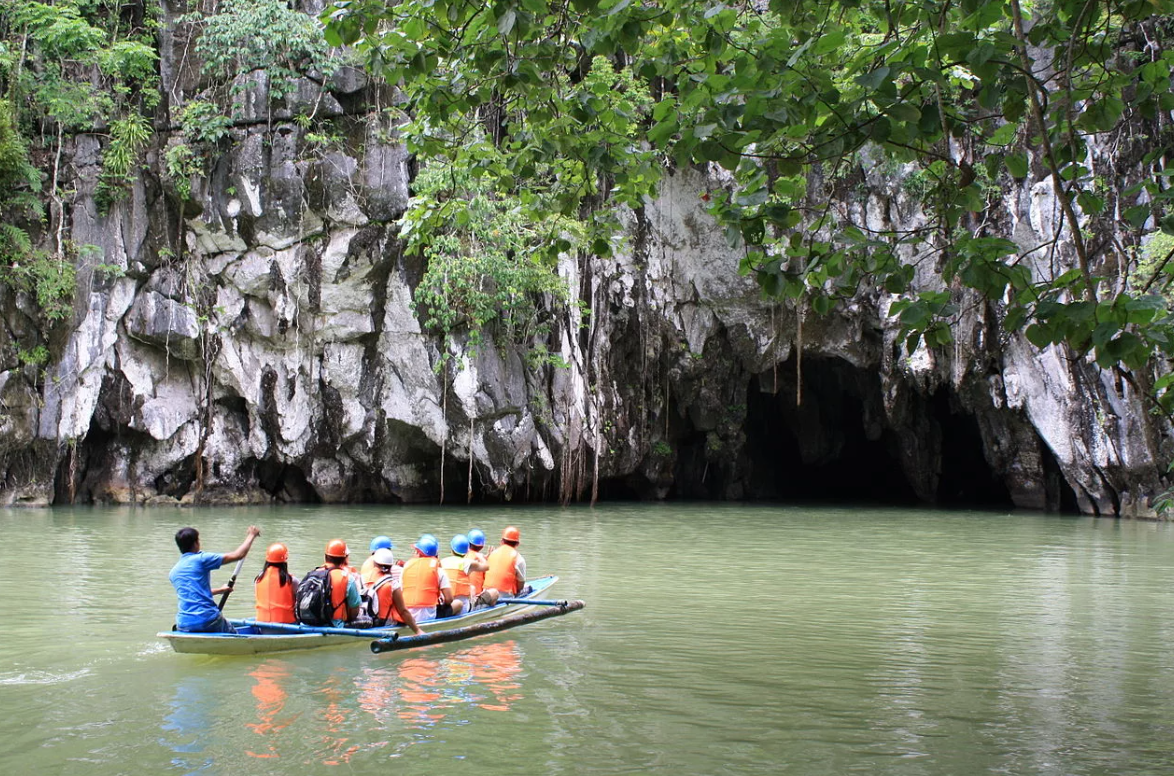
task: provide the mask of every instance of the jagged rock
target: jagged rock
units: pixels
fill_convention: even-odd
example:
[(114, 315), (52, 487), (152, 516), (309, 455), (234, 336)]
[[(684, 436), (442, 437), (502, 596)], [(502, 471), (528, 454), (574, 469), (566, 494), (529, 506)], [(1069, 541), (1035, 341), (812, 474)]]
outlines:
[[(557, 270), (582, 303), (557, 320), (545, 345), (565, 366), (538, 363), (486, 332), (478, 349), (423, 329), (411, 299), (423, 260), (402, 255), (397, 222), (408, 205), (410, 164), (392, 112), (361, 104), (379, 90), (349, 66), (323, 79), (301, 77), (280, 101), (262, 70), (240, 78), (231, 137), (181, 209), (160, 187), (163, 136), (150, 154), (152, 170), (107, 210), (94, 201), (102, 162), (99, 137), (83, 133), (67, 143), (70, 239), (87, 250), (73, 322), (43, 373), (7, 362), (0, 376), (0, 504), (75, 500), (162, 505), (255, 503), (268, 500), (419, 501), (460, 498), (586, 499), (597, 484), (604, 497), (790, 499), (831, 493), (836, 497), (1076, 509), (1089, 513), (1148, 516), (1162, 483), (1164, 422), (1147, 413), (1136, 388), (1084, 359), (1002, 332), (997, 305), (967, 298), (954, 329), (955, 346), (904, 353), (886, 294), (864, 293), (823, 317), (799, 304), (764, 300), (755, 281), (738, 273), (739, 255), (707, 213), (705, 197), (731, 184), (726, 171), (683, 169), (667, 178), (657, 198), (625, 216), (630, 239), (614, 258), (562, 257)], [(1025, 251), (1059, 238), (1055, 255), (1037, 249), (1023, 259), (1038, 272), (1069, 260), (1063, 222), (1049, 182), (1029, 179), (1008, 187), (992, 216)], [(918, 230), (926, 220), (908, 193), (906, 168), (871, 164), (866, 151), (859, 175), (864, 191), (842, 204), (851, 217), (876, 228)], [(181, 57), (192, 30), (173, 24), (184, 5), (165, 2), (160, 69), (170, 100), (202, 95), (199, 69)], [(335, 140), (310, 139), (300, 116), (331, 119)], [(920, 262), (914, 280), (920, 290), (945, 290), (932, 262)], [(13, 306), (2, 313), (9, 330), (28, 317)], [(400, 99), (387, 88), (381, 107)]]
[(354, 94), (363, 90), (367, 85), (369, 80), (364, 70), (351, 66), (342, 66), (335, 70), (327, 79), (326, 85), (329, 90), (336, 94)]
[(127, 334), (141, 342), (160, 348), (170, 356), (185, 360), (193, 360), (201, 356), (201, 331), (197, 314), (191, 305), (161, 295), (153, 291), (145, 291), (136, 298), (125, 320)]

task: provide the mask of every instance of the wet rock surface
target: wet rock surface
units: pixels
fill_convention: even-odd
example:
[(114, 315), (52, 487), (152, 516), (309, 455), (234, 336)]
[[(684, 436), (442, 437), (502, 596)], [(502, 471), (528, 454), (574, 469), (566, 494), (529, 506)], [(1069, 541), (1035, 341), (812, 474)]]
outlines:
[[(75, 314), (58, 339), (51, 362), (35, 369), (9, 362), (0, 369), (0, 502), (26, 504), (77, 502), (221, 504), (291, 501), (562, 500), (600, 498), (833, 499), (1079, 510), (1085, 513), (1146, 516), (1161, 485), (1161, 427), (1130, 383), (1056, 348), (1040, 349), (1002, 330), (992, 307), (969, 299), (949, 349), (903, 353), (885, 296), (865, 295), (823, 317), (795, 303), (764, 300), (707, 212), (701, 195), (725, 184), (718, 174), (684, 170), (667, 179), (657, 199), (628, 216), (629, 250), (615, 258), (565, 259), (558, 270), (582, 302), (579, 312), (558, 322), (547, 346), (569, 366), (535, 365), (513, 349), (495, 346), (491, 331), (475, 352), (423, 330), (410, 300), (421, 270), (403, 257), (396, 226), (409, 198), (410, 161), (388, 112), (363, 108), (374, 88), (363, 73), (347, 68), (320, 82), (306, 78), (275, 102), (263, 77), (253, 74), (238, 92), (239, 118), (210, 175), (193, 186), (193, 201), (179, 209), (150, 172), (109, 209), (95, 205), (99, 141), (80, 135), (71, 148), (71, 235), (96, 249), (107, 275), (81, 272)], [(1028, 181), (1005, 197), (1001, 218), (1020, 245), (1039, 244), (1062, 227), (1047, 187)], [(891, 180), (873, 174), (868, 193), (849, 205), (878, 226), (914, 228), (921, 219)], [(175, 30), (164, 36), (162, 71), (168, 88), (195, 95), (199, 79), (175, 57)], [(294, 119), (312, 107), (334, 123), (343, 141), (322, 149)], [(26, 324), (15, 307), (4, 312), (8, 332)], [(917, 282), (935, 289), (936, 275), (924, 272)]]

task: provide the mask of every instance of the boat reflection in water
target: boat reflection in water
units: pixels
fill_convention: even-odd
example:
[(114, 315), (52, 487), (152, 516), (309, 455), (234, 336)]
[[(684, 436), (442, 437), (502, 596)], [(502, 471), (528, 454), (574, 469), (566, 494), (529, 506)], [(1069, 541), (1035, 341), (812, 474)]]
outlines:
[(283, 714), (288, 696), (285, 686), (291, 674), (289, 665), (282, 661), (272, 660), (261, 664), (248, 674), (256, 680), (251, 690), (256, 703), (258, 722), (246, 724), (249, 729), (266, 738), (266, 751), (245, 750), (246, 755), (258, 758), (275, 758), (279, 756), (272, 742), (272, 735), (284, 729), (296, 716), (295, 714)]
[(309, 742), (289, 739), (290, 725), (303, 713), (313, 715), (322, 734), (310, 758), (325, 765), (348, 764), (357, 752), (391, 748), (393, 757), (402, 753), (408, 746), (433, 740), (424, 732), (445, 724), (466, 724), (479, 713), (509, 711), (522, 697), (523, 650), (515, 640), (480, 644), (438, 658), (401, 654), (358, 669), (334, 669), (309, 696), (290, 686), (305, 677), (295, 678), (290, 663), (277, 659), (264, 661), (247, 674), (255, 681), (251, 689), (257, 717), (246, 726), (262, 739), (245, 748), (245, 755), (256, 758), (279, 758), (285, 753), (304, 758), (306, 751), (286, 752), (287, 747), (301, 748)]
[(347, 718), (351, 710), (352, 700), (344, 689), (343, 678), (340, 671), (336, 671), (328, 679), (322, 693), (328, 702), (322, 714), (327, 735), (322, 739), (328, 754), (322, 762), (326, 765), (336, 765), (349, 762), (351, 757), (360, 749), (359, 745), (351, 742), (351, 736), (342, 734), (347, 732)]
[(183, 677), (178, 683), (162, 726), (164, 734), (159, 741), (176, 755), (170, 760), (172, 765), (189, 773), (209, 768), (214, 764), (214, 758), (206, 752), (211, 737), (210, 726), (213, 710), (208, 707), (210, 700), (215, 697), (206, 678), (196, 675)]
[(493, 711), (509, 711), (511, 703), (521, 699), (520, 688), (517, 678), (522, 669), (522, 652), (516, 641), (479, 645), (461, 651), (441, 660), (422, 658), (407, 659), (399, 663), (398, 714), (407, 727), (419, 729), (435, 726), (451, 713), (460, 714), (459, 722), (467, 722), (467, 712), (475, 708)]

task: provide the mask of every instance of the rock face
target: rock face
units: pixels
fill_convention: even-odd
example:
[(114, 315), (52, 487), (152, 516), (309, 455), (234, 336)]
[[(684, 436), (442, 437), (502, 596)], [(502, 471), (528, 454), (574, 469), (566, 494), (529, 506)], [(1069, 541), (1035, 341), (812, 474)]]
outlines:
[[(1169, 451), (1158, 448), (1162, 429), (1132, 384), (1054, 347), (1042, 351), (1000, 328), (997, 309), (973, 299), (955, 327), (955, 346), (903, 355), (886, 296), (865, 296), (827, 315), (763, 299), (706, 211), (701, 195), (725, 184), (716, 174), (686, 170), (667, 180), (657, 199), (629, 217), (629, 251), (615, 259), (565, 259), (559, 271), (583, 305), (554, 331), (548, 346), (570, 366), (535, 366), (510, 348), (453, 349), (445, 362), (441, 339), (422, 329), (411, 299), (424, 268), (402, 254), (396, 223), (408, 203), (411, 163), (385, 110), (391, 95), (346, 70), (320, 83), (305, 78), (280, 101), (271, 101), (263, 74), (249, 75), (238, 88), (238, 118), (206, 178), (194, 180), (191, 200), (181, 201), (154, 156), (127, 197), (103, 211), (94, 202), (100, 150), (94, 135), (79, 136), (68, 151), (75, 174), (69, 228), (74, 243), (98, 246), (97, 258), (81, 261), (74, 319), (50, 339), (52, 359), (40, 368), (9, 359), (0, 373), (0, 499), (3, 503), (166, 502), (540, 500), (600, 498), (848, 499), (1074, 510), (1101, 515), (1150, 515)], [(1063, 228), (1046, 188), (1028, 181), (1007, 195), (999, 218), (1021, 245), (1041, 244)], [(914, 226), (919, 216), (891, 181), (877, 178), (853, 207), (879, 226)], [(163, 37), (163, 71), (167, 94), (194, 94), (200, 85), (167, 47), (179, 45), (171, 28)], [(308, 104), (333, 121), (336, 138), (325, 145), (296, 120)], [(19, 299), (5, 298), (4, 335), (10, 341), (31, 325)]]

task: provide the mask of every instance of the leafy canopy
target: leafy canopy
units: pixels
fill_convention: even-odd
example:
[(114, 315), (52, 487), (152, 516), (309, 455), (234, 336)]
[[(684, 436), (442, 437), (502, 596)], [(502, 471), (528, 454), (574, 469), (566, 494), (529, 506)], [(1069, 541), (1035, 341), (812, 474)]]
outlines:
[[(667, 168), (714, 162), (734, 175), (733, 194), (715, 192), (710, 203), (733, 244), (746, 246), (742, 267), (772, 296), (803, 298), (820, 313), (867, 287), (903, 295), (893, 309), (908, 332), (908, 345), (947, 343), (963, 286), (1003, 305), (1007, 323), (1039, 344), (1067, 342), (1103, 364), (1139, 368), (1173, 342), (1169, 315), (1157, 295), (1122, 292), (1119, 232), (1132, 233), (1135, 247), (1157, 224), (1173, 234), (1160, 117), (1174, 108), (1170, 76), (1174, 53), (1164, 46), (1172, 0), (1042, 0), (882, 0), (814, 1), (620, 0), (406, 0), (391, 5), (373, 0), (340, 0), (324, 14), (330, 43), (355, 45), (367, 54), (372, 69), (401, 84), (419, 131), (408, 135), (415, 151), (491, 179), (496, 190), (523, 193), (536, 219), (545, 213), (579, 214), (596, 236), (591, 247), (606, 254), (615, 204), (639, 205)], [(908, 233), (859, 221), (837, 184), (865, 165), (882, 162), (917, 176), (927, 225)], [(1046, 245), (1020, 247), (984, 220), (1001, 188), (1029, 176), (1049, 181), (1067, 228)], [(1136, 185), (1107, 186), (1090, 164), (1097, 143), (1111, 142)], [(932, 265), (949, 290), (910, 292), (913, 263)], [(482, 125), (510, 162), (485, 157), (469, 132)]]
[(556, 217), (541, 225), (524, 217), (519, 197), (500, 196), (488, 189), (484, 180), (437, 166), (424, 168), (414, 183), (414, 192), (400, 232), (408, 251), (426, 258), (426, 271), (414, 295), (414, 304), (425, 325), (449, 338), (465, 332), (473, 350), (481, 346), (484, 332), (493, 330), (498, 345), (522, 348), (532, 364), (552, 362), (545, 344), (551, 316), (565, 310), (570, 303), (568, 285), (558, 276), (540, 248), (553, 241), (570, 246), (575, 236), (576, 223)]

